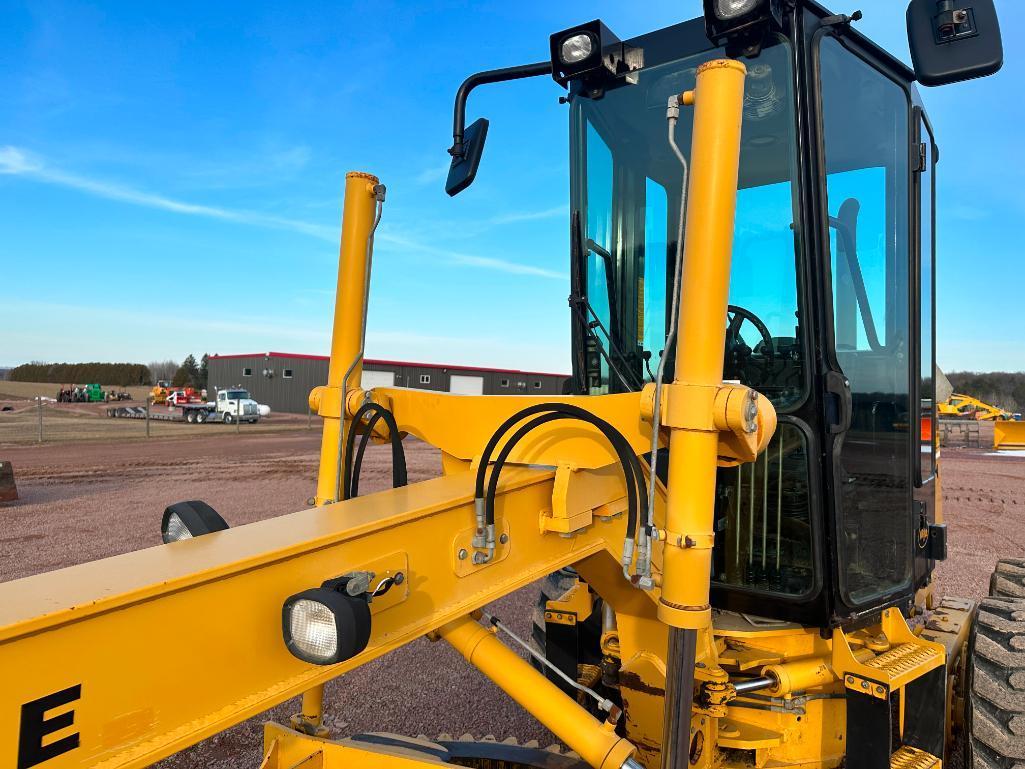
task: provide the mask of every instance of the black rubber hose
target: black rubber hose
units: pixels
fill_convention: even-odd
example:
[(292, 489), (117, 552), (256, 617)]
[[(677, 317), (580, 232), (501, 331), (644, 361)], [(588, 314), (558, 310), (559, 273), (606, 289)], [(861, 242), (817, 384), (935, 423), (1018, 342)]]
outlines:
[[(614, 435), (619, 437), (624, 445), (629, 446), (622, 434), (607, 422), (595, 416), (590, 412), (572, 404), (551, 402), (547, 403), (537, 404), (523, 409), (513, 415), (500, 425), (485, 446), (477, 471), (475, 482), (475, 497), (480, 499), (484, 497), (485, 476), (491, 457), (504, 435), (513, 427), (527, 417), (540, 413), (553, 412), (559, 412), (575, 416), (601, 429), (599, 422), (607, 427)], [(607, 430), (601, 430), (615, 447), (615, 440)], [(633, 454), (632, 449), (629, 453)]]
[[(601, 430), (612, 443), (622, 465), (627, 486), (627, 530), (631, 538), (636, 539), (636, 526), (642, 515), (646, 516), (647, 496), (639, 461), (622, 436), (609, 424), (599, 419), (600, 424), (587, 419), (583, 419)], [(519, 429), (507, 443), (494, 463), (485, 500), (485, 512), (486, 524), (495, 524), (495, 501), (499, 476), (512, 450), (526, 434), (536, 427), (556, 419), (581, 419), (578, 415), (555, 412), (536, 417), (531, 423)], [(643, 510), (639, 509), (638, 499), (643, 500)]]
[[(358, 480), (354, 479), (353, 454), (355, 446), (356, 428), (367, 413), (374, 412), (373, 423), (378, 417), (384, 420), (389, 429), (392, 452), (392, 463), (393, 487), (407, 486), (407, 471), (404, 453), (396, 422), (391, 412), (378, 404), (371, 402), (362, 405), (353, 417), (346, 439), (344, 448), (343, 469), (342, 499), (350, 499), (357, 495), (353, 492), (358, 486)], [(365, 443), (369, 441), (369, 428), (364, 435), (364, 443), (361, 447), (360, 460), (365, 449)]]
[(373, 431), (378, 422), (382, 420), (383, 416), (380, 412), (376, 412), (368, 421), (365, 426), (363, 434), (360, 437), (360, 442), (355, 454), (348, 492), (348, 498), (354, 498), (359, 496), (358, 487), (361, 476), (362, 462), (367, 448), (371, 440)]
[[(611, 443), (622, 464), (627, 485), (628, 519), (627, 526), (631, 537), (636, 539), (636, 526), (642, 512), (646, 516), (647, 497), (643, 474), (638, 458), (623, 435), (610, 424), (585, 410), (569, 404), (553, 403), (536, 405), (523, 410), (506, 421), (494, 435), (486, 448), (478, 468), (479, 492), (476, 497), (485, 499), (485, 523), (491, 526), (495, 519), (494, 508), (499, 474), (513, 448), (527, 434), (538, 426), (557, 419), (578, 419), (598, 428)], [(492, 472), (487, 495), (483, 493), (483, 471), (490, 462), (491, 453), (504, 433), (523, 418), (541, 412), (547, 412), (523, 426), (510, 438), (497, 458)], [(643, 500), (644, 511), (639, 511), (638, 498)]]
[[(550, 412), (536, 417), (516, 431), (503, 448), (496, 459), (491, 473), (485, 498), (485, 515), (487, 524), (493, 524), (495, 519), (495, 498), (500, 474), (511, 452), (523, 437), (535, 428), (552, 421), (564, 419), (578, 419), (573, 415), (557, 412)], [(627, 487), (627, 529), (631, 537), (635, 537), (636, 523), (639, 517), (638, 504), (638, 488), (635, 470), (631, 462), (620, 454), (620, 460), (623, 466)]]

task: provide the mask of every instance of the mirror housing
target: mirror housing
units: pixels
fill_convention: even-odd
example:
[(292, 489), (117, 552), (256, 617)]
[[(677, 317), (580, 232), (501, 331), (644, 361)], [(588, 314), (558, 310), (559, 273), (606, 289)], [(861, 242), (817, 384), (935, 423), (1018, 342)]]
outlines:
[(994, 0), (911, 0), (907, 9), (907, 30), (912, 58), (917, 79), (923, 86), (939, 86), (994, 74), (1002, 68), (1003, 52), (1000, 30)]
[(472, 184), (475, 178), (481, 159), (489, 127), (489, 121), (484, 118), (480, 118), (470, 125), (463, 133), (462, 154), (452, 156), (450, 167), (446, 183), (446, 191), (449, 196), (454, 196)]

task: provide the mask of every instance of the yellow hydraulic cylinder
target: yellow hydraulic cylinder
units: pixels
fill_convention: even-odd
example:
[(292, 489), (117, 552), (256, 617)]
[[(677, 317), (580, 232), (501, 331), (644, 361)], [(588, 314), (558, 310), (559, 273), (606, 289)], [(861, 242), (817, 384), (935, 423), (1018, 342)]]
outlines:
[(639, 766), (630, 760), (636, 749), (629, 741), (616, 735), (612, 726), (602, 724), (554, 684), (496, 638), (495, 633), (467, 616), (441, 627), (437, 633), (483, 673), (556, 735), (594, 769), (620, 769), (625, 766)]
[[(697, 76), (687, 218), (678, 329), (675, 382), (694, 386), (714, 388), (722, 384), (723, 362), (740, 149), (742, 115), (746, 68), (735, 60), (715, 60), (700, 66)], [(676, 628), (699, 629), (710, 625), (709, 599), (718, 436), (714, 429), (671, 429), (665, 530), (685, 535), (678, 541), (672, 538), (665, 543), (663, 581), (658, 613), (661, 620)]]
[(317, 410), (324, 418), (316, 504), (321, 505), (337, 500), (339, 487), (339, 458), (345, 427), (345, 399), (348, 391), (360, 387), (365, 323), (365, 306), (368, 284), (368, 242), (374, 226), (378, 179), (369, 173), (349, 172), (346, 177), (342, 230), (330, 359), (327, 387), (321, 389)]

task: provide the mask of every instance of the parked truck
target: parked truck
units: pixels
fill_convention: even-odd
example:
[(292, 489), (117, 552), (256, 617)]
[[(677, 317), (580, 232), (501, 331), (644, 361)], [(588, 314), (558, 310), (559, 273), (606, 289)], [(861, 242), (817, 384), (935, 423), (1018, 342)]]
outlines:
[[(261, 417), (270, 414), (269, 408), (260, 405), (252, 398), (247, 390), (240, 388), (218, 391), (214, 401), (206, 402), (190, 402), (185, 400), (175, 403), (167, 403), (166, 409), (150, 409), (148, 415), (151, 420), (164, 421), (183, 421), (191, 423), (221, 422), (227, 424), (238, 422), (257, 423)], [(109, 417), (143, 419), (147, 418), (147, 409), (141, 406), (111, 407), (107, 412)]]

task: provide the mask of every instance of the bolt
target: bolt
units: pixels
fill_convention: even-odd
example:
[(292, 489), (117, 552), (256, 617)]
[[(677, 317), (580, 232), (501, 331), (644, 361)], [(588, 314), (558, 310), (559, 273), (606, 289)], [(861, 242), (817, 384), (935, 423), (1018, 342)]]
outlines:
[(404, 572), (399, 571), (401, 572), (397, 572), (393, 579), (394, 585), (401, 585), (405, 580)]
[(885, 694), (885, 690), (883, 686), (877, 686), (876, 689), (876, 693), (881, 696)]
[(862, 681), (861, 684), (861, 688), (866, 690), (869, 689), (869, 685), (867, 681)]
[(856, 682), (853, 676), (848, 676), (846, 680), (846, 684), (852, 685)]
[(468, 556), (468, 551), (464, 548), (463, 548), (458, 551), (458, 556), (459, 560), (465, 560)]
[(507, 544), (509, 540), (509, 538), (508, 534), (504, 533), (500, 536), (499, 540), (502, 545)]

